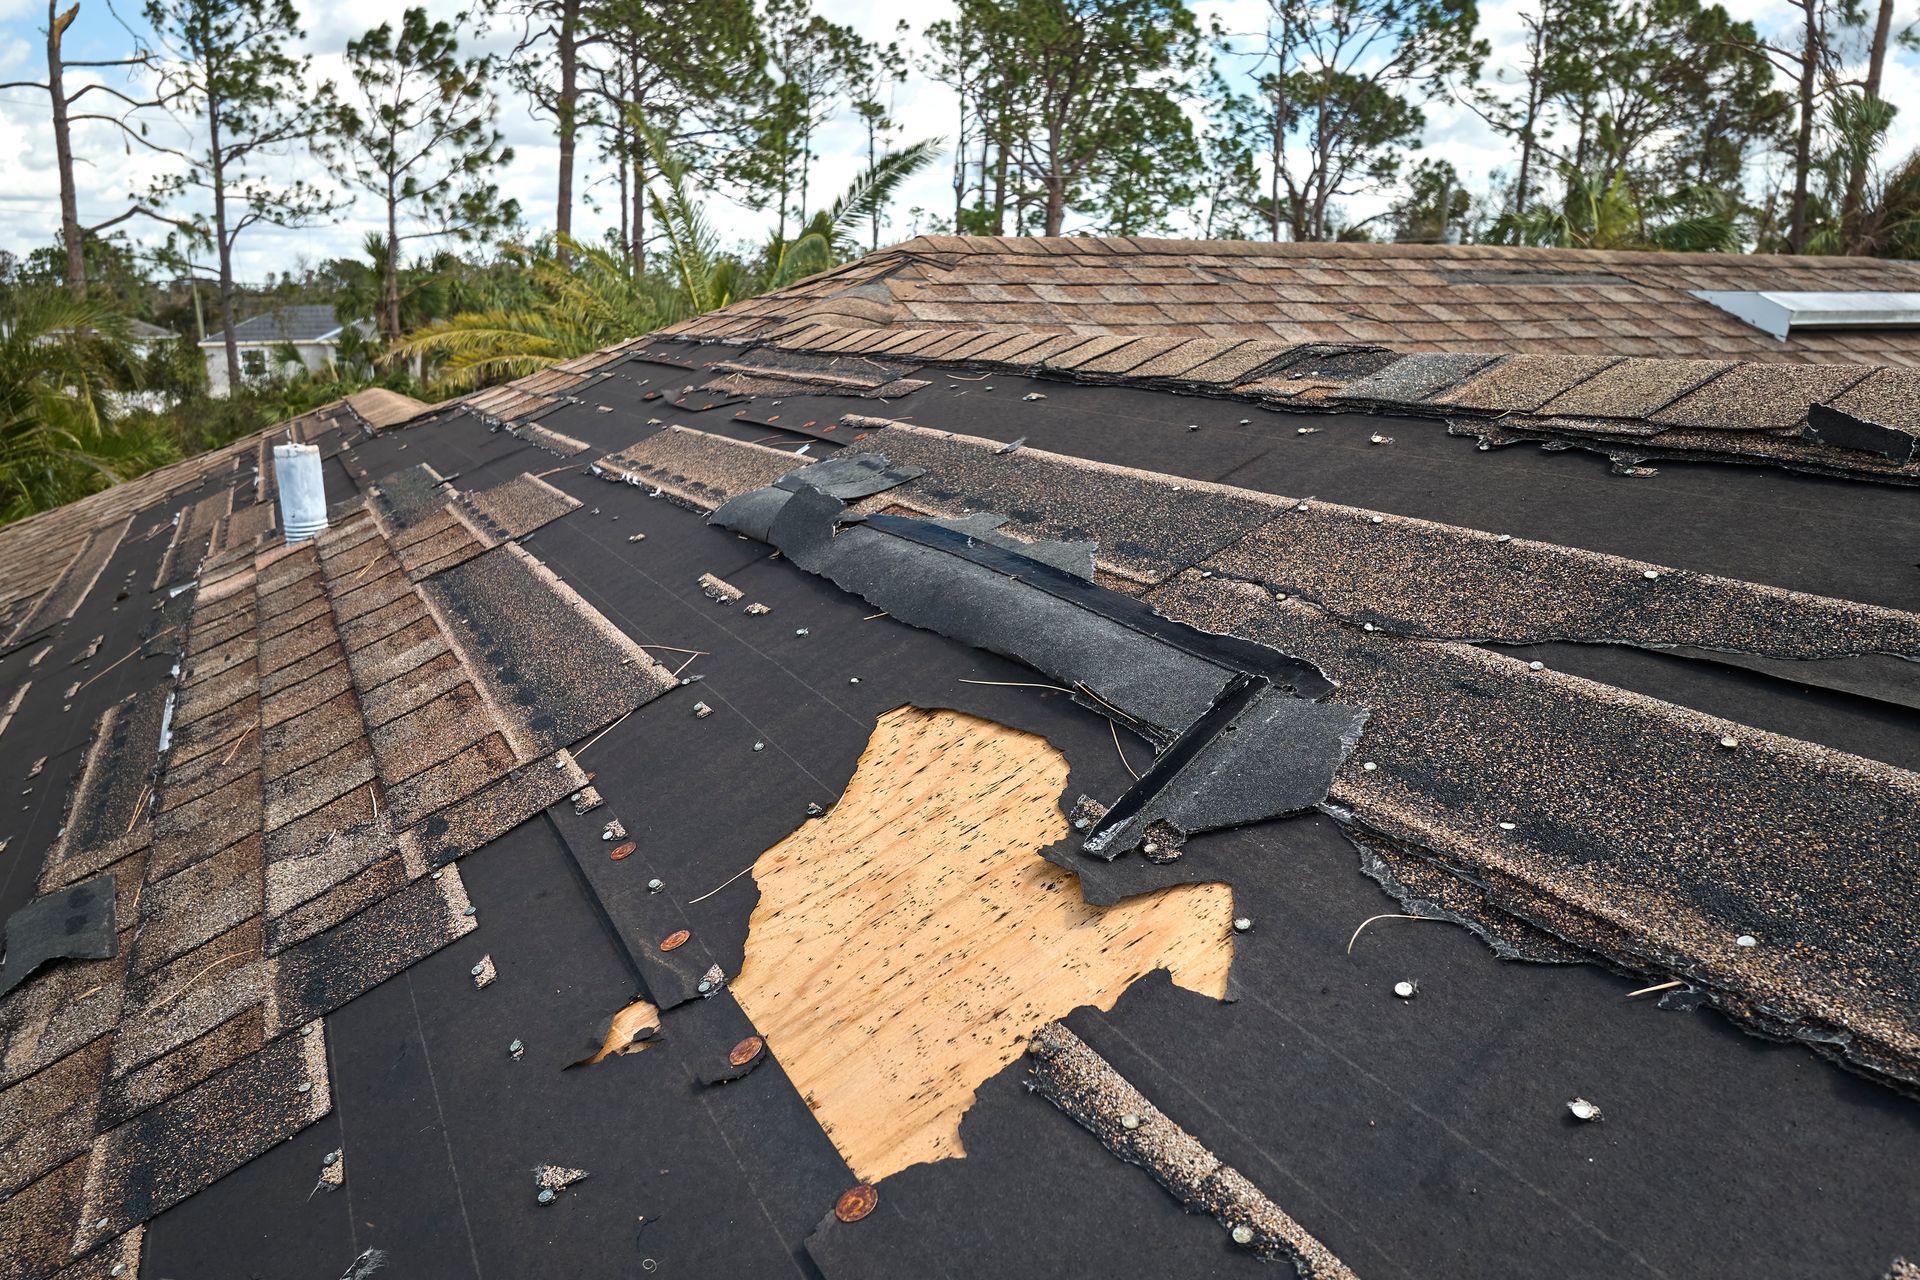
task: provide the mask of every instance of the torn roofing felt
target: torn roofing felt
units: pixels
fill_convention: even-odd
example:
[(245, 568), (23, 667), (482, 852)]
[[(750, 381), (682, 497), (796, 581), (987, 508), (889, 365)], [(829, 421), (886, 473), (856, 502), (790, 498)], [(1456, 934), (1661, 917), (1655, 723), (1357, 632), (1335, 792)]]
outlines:
[[(1368, 715), (1360, 751), (1340, 754), (1326, 806), (1411, 901), (1444, 904), (1513, 954), (1598, 957), (1628, 971), (1683, 979), (1751, 1029), (1796, 1039), (1886, 1080), (1920, 1085), (1920, 1026), (1910, 994), (1917, 989), (1914, 880), (1902, 862), (1920, 825), (1920, 779), (1907, 771), (1753, 729), (1462, 644), (1396, 635), (1239, 580), (1212, 555), (1148, 591), (1143, 602), (1209, 636), (1229, 632), (1327, 676)], [(932, 616), (956, 638), (995, 647), (977, 614), (927, 604), (908, 570), (881, 573), (890, 540), (929, 554), (928, 540), (948, 539), (965, 569), (995, 552), (935, 523), (876, 516), (833, 532), (844, 516), (839, 499), (805, 486), (805, 468), (778, 487), (746, 495), (716, 518), (743, 533), (759, 530), (805, 569), (821, 564), (835, 581), (884, 606), (895, 591), (907, 620)], [(1129, 859), (1127, 875), (1086, 874), (1081, 889), (1097, 902), (1166, 882), (1169, 870)], [(981, 488), (920, 454), (928, 473), (870, 500), (910, 508), (916, 491), (933, 479), (963, 507)], [(1023, 465), (1054, 468), (1054, 493), (1069, 493), (1116, 470), (1029, 455)], [(1109, 508), (1109, 518), (1148, 538), (1157, 504), (1144, 499)], [(1121, 724), (1146, 714), (1103, 687), (1095, 690)], [(1014, 466), (1029, 450), (1003, 455), (975, 440), (982, 469)], [(1225, 682), (1176, 705), (1186, 715), (1211, 709)], [(1133, 473), (1142, 494), (1173, 480)], [(1012, 653), (1045, 671), (1051, 654)], [(1871, 904), (1843, 886), (1874, 884)], [(1164, 757), (1138, 790), (1178, 762)], [(938, 578), (951, 591), (964, 569)], [(894, 531), (920, 523), (916, 541)], [(1178, 681), (1150, 696), (1167, 699)], [(999, 583), (1021, 583), (1002, 568)]]
[(1321, 802), (1334, 772), (1352, 749), (1367, 715), (1362, 708), (1317, 702), (1334, 688), (1317, 669), (1264, 645), (1244, 643), (1169, 621), (1143, 602), (1090, 582), (1090, 573), (1063, 567), (1069, 556), (1086, 562), (1089, 549), (1020, 544), (980, 524), (917, 520), (884, 515), (848, 516), (847, 499), (871, 496), (912, 477), (876, 454), (837, 457), (730, 500), (711, 516), (714, 523), (772, 544), (799, 567), (831, 580), (899, 619), (1018, 660), (1068, 685), (1076, 698), (1163, 748), (1153, 767), (1086, 832), (1083, 850), (1108, 861), (1143, 844), (1158, 823), (1184, 835), (1244, 824), (1309, 808)]

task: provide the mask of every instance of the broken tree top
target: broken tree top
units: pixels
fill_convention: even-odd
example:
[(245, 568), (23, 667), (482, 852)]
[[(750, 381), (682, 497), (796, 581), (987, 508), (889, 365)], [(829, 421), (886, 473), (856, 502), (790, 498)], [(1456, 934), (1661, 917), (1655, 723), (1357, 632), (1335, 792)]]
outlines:
[[(769, 1276), (1154, 1275), (1881, 1276), (1912, 1268), (1920, 1187), (1920, 633), (1912, 333), (1824, 326), (1803, 307), (1784, 338), (1758, 330), (1737, 295), (1920, 291), (1910, 264), (1482, 249), (926, 237), (736, 306), (436, 407), (371, 392), (0, 532), (0, 762), (24, 792), (0, 830), (0, 1277), (646, 1274)], [(272, 443), (319, 446), (330, 527), (290, 546), (280, 532)]]

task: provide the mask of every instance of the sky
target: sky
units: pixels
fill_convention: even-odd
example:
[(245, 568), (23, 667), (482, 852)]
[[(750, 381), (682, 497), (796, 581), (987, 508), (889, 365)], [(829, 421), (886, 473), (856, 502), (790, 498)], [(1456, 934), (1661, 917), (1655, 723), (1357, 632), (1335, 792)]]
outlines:
[[(46, 96), (32, 89), (0, 90), (0, 154), (9, 157), (0, 186), (0, 250), (22, 253), (54, 242), (58, 226), (58, 184)], [(129, 193), (144, 193), (152, 179), (178, 163), (128, 145), (109, 124), (80, 124), (74, 134), (82, 221), (97, 222), (127, 207)], [(365, 200), (322, 226), (288, 230), (264, 226), (248, 230), (237, 249), (236, 276), (248, 281), (357, 252), (366, 232), (377, 227), (378, 210)], [(516, 157), (497, 178), (503, 194), (517, 200), (530, 230), (552, 227), (557, 153), (550, 127), (502, 85), (500, 125)], [(1423, 155), (1449, 160), (1472, 189), (1486, 188), (1495, 170), (1512, 167), (1512, 148), (1465, 108), (1438, 101), (1427, 106)], [(391, 0), (298, 1), (316, 76), (342, 79), (345, 42), (395, 15)], [(878, 0), (815, 0), (819, 11), (879, 42), (900, 39), (911, 56), (920, 52), (917, 31), (952, 12), (949, 0), (923, 0), (913, 6), (915, 33), (895, 32), (901, 7)], [(44, 76), (44, 0), (0, 0), (0, 82)], [(136, 0), (81, 0), (81, 12), (68, 37), (71, 56), (104, 59), (123, 55), (133, 42), (121, 20), (143, 31)], [(895, 92), (900, 141), (953, 136), (957, 107), (950, 92), (916, 73)], [(950, 157), (945, 157), (903, 189), (883, 230), (883, 243), (927, 229), (913, 209), (951, 212)], [(819, 136), (814, 190), (837, 193), (858, 172), (865, 159), (865, 130), (849, 116), (833, 123)], [(1887, 155), (1902, 155), (1920, 145), (1920, 54), (1902, 51), (1889, 60), (1884, 96), (1907, 109), (1897, 118)], [(576, 234), (590, 237), (617, 220), (615, 175), (587, 146), (581, 153), (581, 196), (605, 207), (576, 209)], [(1523, 42), (1520, 16), (1538, 0), (1482, 0), (1480, 34), (1494, 47), (1487, 71), (1514, 64)], [(1268, 0), (1195, 0), (1203, 26), (1217, 19), (1228, 32), (1256, 34), (1264, 24)], [(729, 240), (747, 244), (762, 239), (770, 218), (715, 195), (708, 213)], [(1778, 0), (1726, 0), (1729, 10), (1769, 34), (1789, 30), (1796, 10)], [(498, 23), (490, 33), (468, 29), (463, 48), (504, 52), (513, 43), (510, 27)], [(1347, 200), (1349, 217), (1367, 217), (1391, 199), (1386, 193)], [(319, 166), (308, 156), (279, 160), (286, 175), (312, 176)], [(432, 17), (454, 17), (462, 7), (454, 0), (426, 0)], [(153, 137), (184, 136), (181, 127), (160, 121)], [(1899, 22), (1912, 19), (1913, 0), (1903, 0)], [(162, 232), (147, 223), (141, 238), (157, 242)]]

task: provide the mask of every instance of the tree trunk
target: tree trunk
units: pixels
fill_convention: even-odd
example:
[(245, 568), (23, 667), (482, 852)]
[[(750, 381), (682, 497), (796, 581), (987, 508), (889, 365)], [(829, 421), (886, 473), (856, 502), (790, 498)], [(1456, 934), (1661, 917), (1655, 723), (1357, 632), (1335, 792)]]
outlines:
[(224, 165), (221, 141), (221, 101), (210, 93), (207, 107), (210, 171), (218, 270), (219, 307), (223, 326), (224, 350), (230, 396), (241, 386), (241, 369), (235, 332), (231, 240), (228, 233)]
[[(644, 275), (647, 267), (646, 230), (648, 153), (643, 146), (637, 124), (628, 124), (633, 162), (631, 201), (631, 221), (632, 233), (630, 257), (636, 277)], [(639, 54), (636, 50), (629, 55), (634, 99), (631, 107), (636, 114), (641, 111), (640, 94), (641, 78)]]
[(1064, 220), (1065, 179), (1059, 153), (1061, 138), (1061, 125), (1056, 117), (1048, 122), (1047, 170), (1044, 176), (1046, 193), (1045, 218), (1045, 234), (1050, 237), (1061, 236)]
[[(1855, 253), (1861, 248), (1859, 222), (1871, 156), (1863, 149), (1851, 164), (1842, 209), (1843, 247), (1848, 254)], [(1868, 71), (1863, 87), (1864, 98), (1869, 102), (1879, 102), (1894, 6), (1893, 0), (1881, 0), (1869, 53)]]
[(568, 239), (571, 235), (571, 228), (577, 124), (578, 27), (582, 0), (563, 0), (558, 44), (560, 77), (556, 113), (558, 151), (556, 210), (557, 254), (563, 264), (569, 257)]
[(389, 180), (386, 205), (387, 219), (387, 250), (383, 271), (381, 315), (379, 325), (383, 338), (389, 343), (397, 341), (400, 333), (400, 308), (397, 277), (397, 268), (399, 253), (399, 239), (397, 233), (397, 208), (398, 194), (393, 183)]
[(47, 45), (48, 81), (60, 189), (61, 231), (68, 263), (67, 286), (75, 295), (84, 295), (87, 288), (83, 233), (79, 220), (66, 97), (64, 93), (62, 43), (64, 33), (78, 15), (78, 4), (73, 4), (63, 15), (56, 12), (56, 0), (49, 0)]
[(1809, 188), (1815, 107), (1815, 84), (1821, 49), (1816, 0), (1798, 0), (1805, 13), (1805, 28), (1798, 91), (1799, 118), (1794, 151), (1794, 186), (1789, 215), (1788, 249), (1793, 254), (1804, 253), (1811, 234), (1809, 223)]

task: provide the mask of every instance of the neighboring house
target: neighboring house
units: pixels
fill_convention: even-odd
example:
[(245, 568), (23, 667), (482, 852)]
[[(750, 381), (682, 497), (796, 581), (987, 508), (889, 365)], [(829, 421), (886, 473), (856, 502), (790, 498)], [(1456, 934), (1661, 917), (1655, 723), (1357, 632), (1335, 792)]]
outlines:
[(173, 341), (179, 336), (171, 330), (139, 319), (134, 319), (129, 322), (130, 342), (144, 354), (158, 345)]
[[(343, 327), (330, 305), (293, 305), (258, 315), (236, 324), (233, 333), (239, 349), (242, 377), (251, 382), (302, 370), (320, 373), (334, 364)], [(209, 336), (198, 344), (205, 355), (210, 393), (222, 397), (230, 392), (223, 331)], [(288, 347), (300, 357), (296, 365), (281, 358)], [(361, 332), (371, 332), (371, 327), (360, 321)]]
[[(1920, 267), (1863, 261), (1069, 239), (930, 239), (435, 407), (370, 391), (0, 531), (0, 774), (23, 793), (0, 825), (0, 1280), (246, 1276), (1167, 1280), (1914, 1279), (1920, 1251), (1920, 375), (1920, 335), (1898, 323)], [(313, 445), (334, 526), (289, 547), (274, 505), (281, 443)]]

